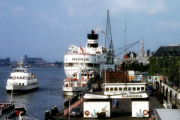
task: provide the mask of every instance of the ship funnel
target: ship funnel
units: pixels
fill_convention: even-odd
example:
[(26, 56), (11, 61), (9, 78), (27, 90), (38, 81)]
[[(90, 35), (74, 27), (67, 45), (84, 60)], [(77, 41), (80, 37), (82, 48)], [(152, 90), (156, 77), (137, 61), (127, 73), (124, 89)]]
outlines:
[(98, 34), (94, 34), (97, 32), (93, 30), (92, 29), (91, 34), (88, 34), (87, 37), (87, 47), (92, 48), (97, 48), (98, 46)]

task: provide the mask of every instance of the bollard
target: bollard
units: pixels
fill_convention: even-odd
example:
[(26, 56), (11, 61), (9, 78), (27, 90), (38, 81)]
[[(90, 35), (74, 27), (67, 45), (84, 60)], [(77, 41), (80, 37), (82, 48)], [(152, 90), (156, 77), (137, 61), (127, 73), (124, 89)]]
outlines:
[(56, 115), (55, 110), (54, 108), (51, 108), (51, 117), (54, 117)]
[(51, 119), (51, 116), (48, 109), (46, 112), (45, 110), (45, 120), (47, 120)]
[(161, 92), (162, 86), (162, 80), (160, 80), (160, 93), (163, 93)]
[(165, 86), (163, 84), (163, 98), (164, 96), (164, 90)]
[(168, 88), (166, 88), (166, 103), (168, 99)]
[(170, 102), (173, 102), (171, 101), (172, 99), (172, 90), (170, 90)]
[(55, 106), (54, 109), (56, 114), (59, 112), (57, 106)]
[(177, 93), (175, 93), (175, 107), (177, 104)]

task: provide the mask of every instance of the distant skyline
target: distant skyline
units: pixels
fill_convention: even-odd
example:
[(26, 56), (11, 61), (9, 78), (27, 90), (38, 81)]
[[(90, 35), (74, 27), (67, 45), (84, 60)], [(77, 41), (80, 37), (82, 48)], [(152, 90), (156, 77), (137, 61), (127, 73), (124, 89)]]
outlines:
[[(64, 55), (69, 46), (72, 45), (85, 47), (87, 39), (87, 34), (89, 34), (93, 28), (95, 30), (96, 25), (104, 31), (106, 31), (107, 11), (108, 9), (110, 14), (111, 29), (114, 48), (115, 49), (125, 46), (125, 34), (124, 36), (125, 18), (126, 20), (126, 45), (139, 41), (144, 40), (144, 48), (146, 52), (149, 48), (152, 51), (156, 51), (161, 46), (168, 46), (171, 44), (180, 44), (180, 34), (179, 36), (180, 28), (180, 6), (180, 0), (126, 0), (128, 1), (120, 0), (105, 0), (101, 1), (93, 0), (36, 0), (1, 0), (0, 4), (0, 59), (4, 59), (10, 57), (11, 61), (18, 60), (26, 55), (31, 58), (43, 58), (43, 60), (51, 62), (64, 60)], [(104, 46), (105, 42), (105, 35), (99, 30), (99, 46)], [(140, 43), (130, 49), (129, 51), (139, 52)], [(121, 53), (120, 57), (124, 55)]]

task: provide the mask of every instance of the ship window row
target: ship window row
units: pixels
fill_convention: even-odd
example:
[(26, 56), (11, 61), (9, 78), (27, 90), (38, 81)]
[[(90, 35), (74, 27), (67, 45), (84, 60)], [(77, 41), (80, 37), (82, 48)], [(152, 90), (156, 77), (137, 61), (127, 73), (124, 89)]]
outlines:
[(105, 87), (105, 91), (128, 91), (126, 90), (131, 91), (145, 91), (145, 87)]
[[(73, 67), (84, 66), (84, 64), (82, 62), (81, 64), (75, 63), (65, 63), (65, 67)], [(85, 66), (88, 67), (92, 67), (99, 68), (101, 66), (98, 64), (94, 64), (96, 63), (92, 64), (94, 63), (85, 63)]]
[(72, 61), (84, 61), (82, 60), (86, 61), (89, 61), (89, 58), (72, 58)]
[(26, 72), (23, 70), (13, 70), (16, 72)]
[(30, 77), (18, 76), (14, 76), (12, 77), (12, 76), (8, 78), (10, 79), (25, 79), (30, 80), (31, 79), (35, 79), (35, 76)]

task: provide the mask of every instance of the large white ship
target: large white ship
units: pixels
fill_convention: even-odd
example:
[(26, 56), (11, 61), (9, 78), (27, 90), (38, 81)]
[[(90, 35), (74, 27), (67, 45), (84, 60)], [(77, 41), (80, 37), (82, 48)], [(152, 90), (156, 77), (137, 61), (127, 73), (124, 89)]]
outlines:
[[(80, 69), (85, 67), (87, 69), (95, 72), (94, 74), (97, 79), (99, 78), (100, 74), (100, 66), (103, 64), (113, 64), (114, 59), (113, 58), (113, 51), (112, 51), (109, 49), (107, 49), (103, 46), (99, 46), (98, 43), (98, 30), (96, 26), (96, 30), (92, 30), (91, 34), (88, 34), (87, 36), (87, 40), (86, 47), (78, 47), (73, 45), (69, 46), (69, 52), (64, 55), (64, 67), (65, 73), (68, 79), (72, 77), (72, 73), (74, 73), (78, 71), (80, 71)], [(114, 64), (112, 68), (108, 68), (114, 70)], [(107, 66), (106, 69), (108, 69)]]

